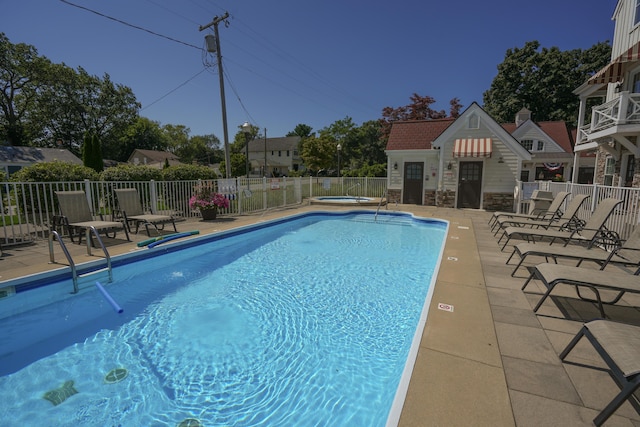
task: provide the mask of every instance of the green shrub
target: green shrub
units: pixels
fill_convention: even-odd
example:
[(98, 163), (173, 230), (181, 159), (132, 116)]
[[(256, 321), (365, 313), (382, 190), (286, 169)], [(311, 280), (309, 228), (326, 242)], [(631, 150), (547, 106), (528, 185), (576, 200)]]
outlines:
[(162, 170), (150, 166), (144, 165), (121, 164), (106, 169), (100, 173), (100, 179), (103, 181), (149, 181), (154, 180), (158, 181), (162, 180)]
[(72, 164), (59, 161), (44, 162), (25, 167), (11, 175), (10, 180), (14, 182), (44, 182), (67, 181), (82, 181), (86, 179), (93, 181), (100, 179), (98, 173), (92, 169), (81, 165)]
[(208, 167), (197, 165), (174, 165), (162, 170), (162, 176), (165, 181), (171, 181), (194, 180), (202, 179), (204, 180), (217, 179), (218, 177), (214, 170)]

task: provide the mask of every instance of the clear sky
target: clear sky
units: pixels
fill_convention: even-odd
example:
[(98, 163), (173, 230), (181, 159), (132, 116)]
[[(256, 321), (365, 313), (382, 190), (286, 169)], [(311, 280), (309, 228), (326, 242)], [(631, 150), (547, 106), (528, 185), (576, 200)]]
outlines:
[(223, 142), (222, 112), (216, 58), (204, 49), (204, 35), (213, 33), (213, 28), (201, 32), (198, 28), (229, 11), (228, 26), (219, 25), (225, 84), (227, 119), (230, 141), (245, 121), (266, 130), (269, 137), (283, 136), (302, 122), (316, 131), (348, 116), (358, 125), (381, 117), (382, 108), (407, 105), (413, 92), (436, 99), (435, 109), (449, 111), (449, 100), (457, 96), (465, 108), (475, 101), (482, 105), (482, 93), (488, 89), (508, 48), (522, 47), (526, 41), (538, 40), (543, 47), (558, 46), (561, 50), (586, 49), (601, 41), (613, 40), (615, 0), (539, 0), (526, 2), (509, 0), (456, 0), (442, 1), (418, 0), (315, 0), (71, 0), (67, 1), (145, 30), (138, 29), (58, 0), (0, 0), (0, 29), (13, 43), (33, 44), (41, 55), (74, 68), (81, 67), (94, 75), (109, 74), (114, 82), (131, 87), (142, 107), (139, 114), (162, 124), (186, 125), (193, 135), (214, 134)]

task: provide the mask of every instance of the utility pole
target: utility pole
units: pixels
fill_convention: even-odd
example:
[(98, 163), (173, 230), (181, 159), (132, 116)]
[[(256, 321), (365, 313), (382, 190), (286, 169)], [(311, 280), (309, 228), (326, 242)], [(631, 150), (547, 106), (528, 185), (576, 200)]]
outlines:
[(267, 128), (265, 128), (264, 131), (264, 165), (263, 176), (266, 177), (267, 175)]
[(227, 123), (226, 104), (225, 97), (223, 72), (222, 59), (218, 29), (218, 24), (221, 22), (225, 22), (225, 26), (228, 26), (228, 21), (225, 20), (230, 16), (228, 12), (225, 13), (222, 17), (215, 16), (212, 22), (206, 25), (198, 27), (200, 32), (212, 26), (214, 27), (215, 47), (217, 57), (221, 102), (223, 126), (225, 156), (226, 178), (230, 178), (231, 174), (231, 167), (229, 143)]

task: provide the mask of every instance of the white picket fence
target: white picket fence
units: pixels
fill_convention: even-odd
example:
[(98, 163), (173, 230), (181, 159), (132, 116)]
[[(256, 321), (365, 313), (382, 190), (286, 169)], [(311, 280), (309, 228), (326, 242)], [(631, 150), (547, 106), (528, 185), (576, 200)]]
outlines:
[(348, 177), (333, 178), (311, 177), (281, 178), (239, 178), (204, 181), (160, 181), (120, 182), (98, 181), (56, 182), (0, 182), (0, 242), (4, 247), (48, 238), (53, 217), (58, 214), (55, 191), (81, 190), (85, 192), (96, 217), (100, 215), (109, 220), (117, 209), (113, 190), (117, 188), (136, 188), (140, 194), (145, 210), (173, 215), (178, 218), (194, 218), (200, 215), (198, 211), (190, 209), (188, 202), (196, 187), (202, 184), (211, 185), (230, 199), (230, 208), (219, 211), (221, 216), (235, 216), (300, 204), (308, 197), (350, 195), (368, 197), (381, 197), (386, 189), (386, 178)]

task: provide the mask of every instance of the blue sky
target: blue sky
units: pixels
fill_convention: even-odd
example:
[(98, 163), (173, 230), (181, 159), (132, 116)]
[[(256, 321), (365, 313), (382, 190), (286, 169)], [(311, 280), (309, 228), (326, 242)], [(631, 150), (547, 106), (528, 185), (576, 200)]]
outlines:
[(0, 29), (13, 42), (35, 45), (40, 55), (75, 68), (80, 66), (93, 75), (109, 74), (114, 82), (131, 87), (142, 106), (140, 114), (162, 124), (186, 125), (193, 135), (214, 134), (223, 141), (222, 112), (217, 68), (204, 65), (217, 63), (214, 56), (204, 54), (204, 36), (213, 30), (198, 31), (200, 27), (229, 11), (228, 27), (219, 26), (224, 71), (228, 129), (230, 141), (245, 120), (267, 131), (269, 137), (283, 136), (302, 122), (316, 131), (348, 116), (358, 125), (381, 117), (382, 108), (407, 105), (413, 92), (436, 99), (434, 108), (448, 110), (450, 98), (458, 97), (465, 108), (475, 101), (482, 105), (482, 93), (488, 89), (508, 48), (522, 47), (526, 41), (538, 40), (543, 47), (558, 46), (561, 50), (586, 49), (599, 42), (613, 39), (615, 0), (541, 0), (517, 3), (512, 0), (474, 1), (466, 0), (436, 2), (427, 0), (365, 1), (326, 0), (310, 2), (287, 0), (67, 0), (76, 4), (178, 41), (173, 41), (126, 25), (57, 0), (0, 0)]

